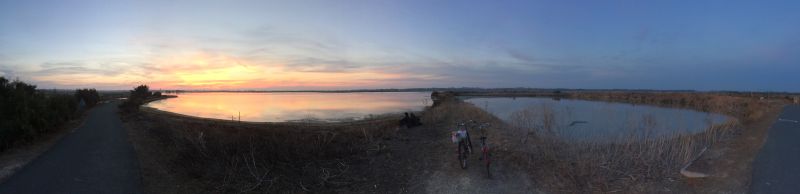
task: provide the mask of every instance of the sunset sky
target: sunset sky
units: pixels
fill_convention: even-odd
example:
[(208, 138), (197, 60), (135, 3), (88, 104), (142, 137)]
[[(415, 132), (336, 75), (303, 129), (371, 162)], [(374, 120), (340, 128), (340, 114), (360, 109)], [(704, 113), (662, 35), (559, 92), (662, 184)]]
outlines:
[(276, 90), (434, 87), (499, 87), (669, 89), (785, 91), (800, 92), (800, 1), (440, 1), (436, 0), (408, 1), (368, 0), (362, 1), (109, 1), (32, 0), (19, 1), (0, 0), (0, 76), (37, 84), (41, 88), (61, 88), (92, 87), (102, 89), (129, 89), (138, 84), (147, 84), (156, 89), (253, 89)]

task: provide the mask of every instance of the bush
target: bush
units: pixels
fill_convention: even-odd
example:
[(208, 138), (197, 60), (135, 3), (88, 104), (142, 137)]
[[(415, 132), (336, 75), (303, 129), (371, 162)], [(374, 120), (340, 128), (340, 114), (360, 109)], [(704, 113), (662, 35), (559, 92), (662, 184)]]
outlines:
[(122, 109), (122, 110), (126, 112), (137, 111), (140, 106), (145, 103), (147, 99), (153, 95), (154, 94), (149, 91), (149, 87), (146, 85), (141, 85), (134, 88), (134, 89), (130, 91), (130, 94), (127, 100), (118, 106)]
[(87, 107), (91, 107), (95, 106), (98, 102), (100, 98), (99, 94), (98, 93), (95, 89), (91, 89), (85, 88), (87, 89), (80, 89), (76, 90), (75, 95), (76, 99), (79, 103), (82, 99), (86, 106)]
[(146, 85), (142, 85), (135, 87), (133, 91), (132, 89), (130, 96), (130, 99), (146, 99), (151, 96), (152, 96), (152, 94), (149, 90), (149, 87)]
[(60, 94), (46, 94), (36, 90), (36, 86), (27, 84), (20, 81), (10, 81), (0, 76), (0, 152), (9, 148), (18, 143), (29, 141), (47, 132), (71, 119), (75, 115), (77, 106), (77, 99), (71, 96)]

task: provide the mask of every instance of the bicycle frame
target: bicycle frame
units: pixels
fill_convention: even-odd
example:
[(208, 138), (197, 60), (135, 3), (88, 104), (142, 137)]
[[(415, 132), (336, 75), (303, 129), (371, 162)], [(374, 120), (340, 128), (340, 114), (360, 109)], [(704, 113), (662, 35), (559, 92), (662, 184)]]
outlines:
[(463, 140), (458, 143), (458, 157), (459, 163), (462, 169), (466, 169), (467, 165), (467, 157), (468, 153), (467, 152), (467, 148), (466, 144)]
[(490, 169), (491, 161), (491, 156), (490, 149), (487, 143), (486, 142), (487, 137), (481, 137), (481, 147), (482, 155), (481, 160), (483, 160), (486, 167), (487, 174), (488, 178), (491, 178), (491, 173)]

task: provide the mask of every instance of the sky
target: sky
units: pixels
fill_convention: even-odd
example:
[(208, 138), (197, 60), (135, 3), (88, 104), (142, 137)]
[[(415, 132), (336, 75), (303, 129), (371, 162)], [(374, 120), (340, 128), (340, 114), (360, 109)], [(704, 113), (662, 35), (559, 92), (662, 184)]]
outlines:
[(577, 1), (446, 1), (442, 0), (286, 1), (148, 1), (0, 0), (0, 76), (36, 84), (41, 88), (73, 88), (128, 89), (144, 83), (155, 89), (175, 89), (278, 90), (443, 87), (524, 87), (547, 88), (778, 91), (800, 92), (800, 1)]

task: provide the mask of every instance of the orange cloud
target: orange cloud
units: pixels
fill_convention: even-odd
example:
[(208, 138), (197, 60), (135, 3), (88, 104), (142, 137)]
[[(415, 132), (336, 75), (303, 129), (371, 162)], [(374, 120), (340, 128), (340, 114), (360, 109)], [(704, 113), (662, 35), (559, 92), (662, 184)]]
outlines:
[(216, 54), (199, 53), (188, 55), (155, 60), (157, 70), (150, 73), (150, 83), (155, 88), (196, 89), (228, 89), (288, 87), (309, 88), (334, 88), (357, 87), (368, 87), (374, 85), (376, 81), (400, 79), (411, 75), (383, 72), (372, 70), (359, 70), (336, 72), (311, 72), (297, 71), (285, 64), (278, 61), (274, 62), (264, 62), (258, 63), (239, 58)]

